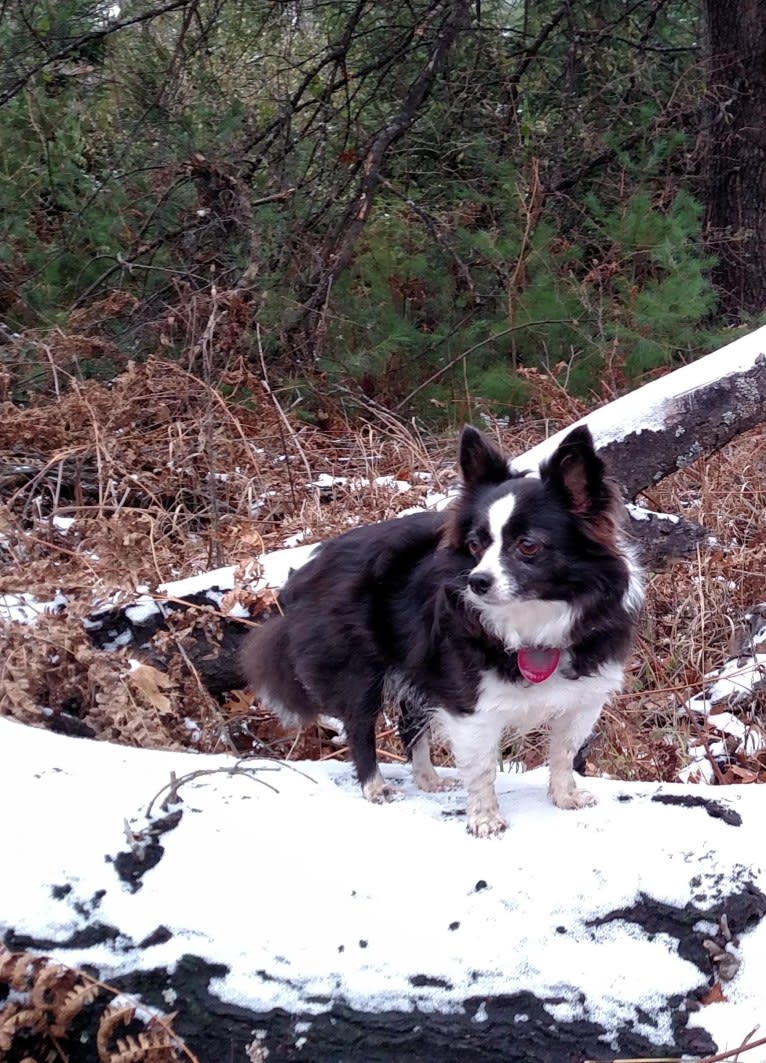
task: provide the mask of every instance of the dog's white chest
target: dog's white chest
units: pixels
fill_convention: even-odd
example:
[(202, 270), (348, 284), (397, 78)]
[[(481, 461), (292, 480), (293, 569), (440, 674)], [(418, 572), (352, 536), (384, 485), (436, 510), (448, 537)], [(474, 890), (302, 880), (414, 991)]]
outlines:
[(556, 717), (598, 709), (610, 694), (622, 686), (623, 670), (619, 664), (606, 664), (596, 675), (567, 680), (561, 673), (561, 668), (542, 683), (509, 682), (503, 679), (495, 672), (490, 671), (483, 673), (479, 686), (475, 712), (476, 717), (493, 718), (501, 730), (512, 729), (523, 733), (540, 726)]

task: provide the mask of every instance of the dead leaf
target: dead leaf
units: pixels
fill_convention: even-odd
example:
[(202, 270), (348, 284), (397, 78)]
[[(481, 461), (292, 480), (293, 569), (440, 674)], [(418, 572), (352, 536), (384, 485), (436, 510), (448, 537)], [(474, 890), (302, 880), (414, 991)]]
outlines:
[(253, 699), (252, 695), (242, 690), (237, 690), (229, 693), (226, 698), (222, 706), (223, 711), (234, 716), (248, 714), (252, 708)]
[(732, 774), (740, 779), (742, 783), (752, 783), (758, 781), (758, 773), (749, 769), (735, 765), (731, 765), (729, 769)]
[(721, 987), (720, 982), (716, 982), (701, 998), (700, 1002), (704, 1006), (714, 1003), (725, 1002), (727, 999), (723, 993)]
[(130, 673), (129, 681), (138, 688), (156, 709), (162, 713), (171, 712), (171, 701), (163, 691), (174, 689), (174, 682), (168, 675), (149, 665), (143, 664)]

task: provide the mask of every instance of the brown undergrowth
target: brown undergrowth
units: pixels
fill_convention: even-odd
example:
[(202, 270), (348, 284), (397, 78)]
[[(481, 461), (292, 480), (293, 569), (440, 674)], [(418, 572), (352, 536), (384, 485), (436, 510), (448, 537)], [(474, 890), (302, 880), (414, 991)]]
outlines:
[[(604, 721), (593, 763), (620, 777), (673, 780), (685, 762), (688, 742), (706, 742), (709, 732), (715, 733), (715, 715), (730, 708), (726, 702), (716, 706), (707, 724), (682, 712), (685, 701), (705, 687), (705, 677), (714, 672), (734, 653), (741, 653), (744, 665), (748, 656), (743, 620), (746, 613), (766, 596), (766, 431), (761, 427), (741, 436), (718, 453), (664, 480), (645, 498), (648, 507), (696, 520), (710, 532), (710, 543), (691, 560), (674, 562), (667, 571), (650, 576), (640, 636), (626, 693), (616, 698)], [(733, 755), (731, 769), (715, 775), (719, 782), (766, 781), (766, 758), (762, 752), (753, 756)], [(735, 711), (758, 732), (766, 732), (763, 694), (757, 692)]]
[[(348, 423), (339, 409), (328, 406), (320, 426), (303, 423), (256, 369), (239, 357), (217, 373), (214, 386), (170, 360), (129, 366), (111, 382), (80, 382), (58, 370), (56, 393), (25, 408), (5, 403), (0, 420), (0, 597), (28, 593), (45, 602), (61, 594), (67, 603), (31, 624), (12, 623), (2, 626), (0, 711), (28, 723), (140, 746), (267, 753), (290, 758), (341, 757), (345, 752), (330, 730), (318, 727), (287, 735), (269, 713), (253, 706), (245, 693), (210, 696), (184, 648), (204, 629), (213, 639), (220, 618), (236, 601), (256, 613), (263, 604), (249, 588), (254, 558), (297, 537), (316, 542), (355, 524), (384, 519), (455, 483), (454, 436), (426, 437), (379, 408), (370, 406), (365, 422)], [(674, 779), (685, 762), (687, 744), (700, 736), (701, 724), (680, 712), (684, 702), (725, 659), (745, 610), (762, 599), (766, 560), (766, 435), (761, 428), (738, 439), (721, 452), (662, 482), (645, 501), (648, 506), (701, 521), (715, 539), (715, 545), (649, 579), (646, 609), (625, 692), (606, 710), (588, 758), (588, 770), (626, 778)], [(93, 647), (82, 624), (97, 602), (130, 603), (139, 590), (223, 564), (239, 564), (238, 590), (217, 608), (201, 607), (173, 617), (161, 648), (162, 665), (144, 654), (140, 669), (128, 664), (133, 648), (104, 652)], [(513, 425), (488, 428), (508, 451), (516, 454), (586, 412), (549, 377), (528, 372), (535, 397), (526, 417)], [(392, 720), (383, 720), (378, 739), (382, 759), (401, 759)], [(532, 767), (542, 762), (542, 743), (534, 736), (507, 750)], [(719, 782), (766, 779), (765, 766), (754, 755), (741, 765), (744, 773)], [(757, 697), (750, 707), (757, 727), (761, 718)]]

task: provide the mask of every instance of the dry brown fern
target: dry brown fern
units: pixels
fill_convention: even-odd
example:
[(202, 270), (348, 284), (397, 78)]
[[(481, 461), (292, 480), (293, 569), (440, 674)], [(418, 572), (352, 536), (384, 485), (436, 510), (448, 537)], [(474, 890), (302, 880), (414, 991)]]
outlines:
[(27, 952), (11, 952), (4, 943), (0, 948), (0, 983), (4, 983), (12, 989), (19, 991), (25, 991), (29, 989), (34, 969), (40, 966), (43, 960), (34, 954)]
[(178, 1040), (168, 1031), (161, 1027), (133, 1036), (129, 1035), (124, 1039), (118, 1039), (116, 1045), (118, 1050), (107, 1057), (102, 1057), (103, 1063), (176, 1063), (182, 1058), (178, 1053)]
[(69, 991), (64, 991), (62, 1000), (58, 1001), (55, 1013), (55, 1019), (50, 1025), (51, 1032), (56, 1038), (65, 1036), (70, 1024), (83, 1008), (93, 1003), (100, 993), (100, 988), (96, 983), (78, 982)]
[[(11, 1051), (18, 1034), (36, 1036), (35, 1056), (28, 1056), (35, 1062), (67, 1058), (67, 1039), (74, 1033), (73, 1021), (94, 1004), (99, 1008), (90, 1016), (96, 1028), (95, 1040), (100, 1063), (177, 1063), (182, 1060), (198, 1063), (195, 1057), (171, 1028), (172, 1016), (137, 1016), (137, 1005), (125, 1003), (112, 1004), (103, 1009), (102, 999), (106, 994), (123, 997), (118, 990), (93, 978), (84, 972), (28, 952), (12, 952), (6, 945), (0, 945), (0, 983), (14, 990), (17, 998), (0, 1005), (0, 1058)], [(138, 1022), (145, 1027), (115, 1038), (117, 1029)]]
[(0, 1052), (8, 1052), (12, 1046), (15, 1035), (21, 1030), (36, 1032), (42, 1028), (43, 1020), (39, 1013), (33, 1009), (11, 1001), (0, 1012)]
[(136, 1018), (136, 1006), (115, 1003), (105, 1010), (101, 1017), (97, 1034), (97, 1049), (101, 1063), (177, 1063), (184, 1058), (193, 1058), (169, 1026), (169, 1020), (153, 1016), (144, 1020), (146, 1029), (133, 1034), (126, 1033), (123, 1037), (114, 1037), (118, 1028), (131, 1024)]
[(132, 1021), (135, 1015), (135, 1008), (131, 1005), (125, 1005), (111, 1004), (102, 1015), (97, 1034), (97, 1048), (99, 1057), (102, 1061), (111, 1059), (111, 1051), (109, 1046), (117, 1028), (122, 1025), (127, 1025)]

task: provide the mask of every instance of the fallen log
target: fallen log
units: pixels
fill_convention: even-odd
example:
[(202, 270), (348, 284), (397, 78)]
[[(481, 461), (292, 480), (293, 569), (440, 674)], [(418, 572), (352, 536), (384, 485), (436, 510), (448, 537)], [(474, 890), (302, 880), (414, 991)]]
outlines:
[[(626, 498), (631, 500), (669, 475), (718, 450), (734, 438), (766, 420), (766, 330), (764, 326), (712, 353), (651, 382), (590, 413), (575, 424), (588, 424), (600, 453), (605, 457)], [(532, 468), (556, 448), (573, 424), (514, 460), (513, 465), (518, 468)]]
[[(626, 500), (632, 500), (668, 476), (713, 453), (737, 436), (766, 421), (766, 327), (761, 328), (712, 353), (653, 381), (591, 412), (575, 424), (587, 424)], [(706, 530), (687, 518), (632, 509), (631, 532), (637, 542), (642, 562), (651, 571), (661, 570), (674, 560), (689, 556), (706, 545)], [(554, 450), (574, 423), (515, 459), (512, 464), (519, 469), (534, 467)]]
[[(389, 806), (373, 806), (361, 798), (350, 766), (336, 763), (294, 764), (142, 750), (67, 738), (0, 718), (6, 873), (0, 880), (0, 934), (13, 959), (0, 964), (0, 1033), (10, 1058), (47, 1058), (46, 1023), (32, 1024), (44, 994), (3, 993), (20, 953), (45, 954), (131, 996), (139, 1008), (173, 1012), (173, 1029), (201, 1063), (251, 1059), (399, 1063), (404, 1059), (552, 1063), (620, 1057), (699, 1056), (737, 1046), (758, 1020), (762, 1001), (762, 957), (766, 951), (766, 876), (753, 857), (762, 851), (762, 803), (756, 787), (711, 788), (589, 780), (601, 804), (567, 813), (548, 804), (545, 773), (499, 774), (498, 793), (510, 825), (503, 838), (480, 841), (464, 832), (465, 796), (461, 790), (425, 795), (414, 790), (406, 768), (383, 768), (405, 795)], [(95, 1062), (97, 1023), (87, 1009), (103, 1006), (83, 996), (54, 1026), (55, 1050), (68, 1058)]]

